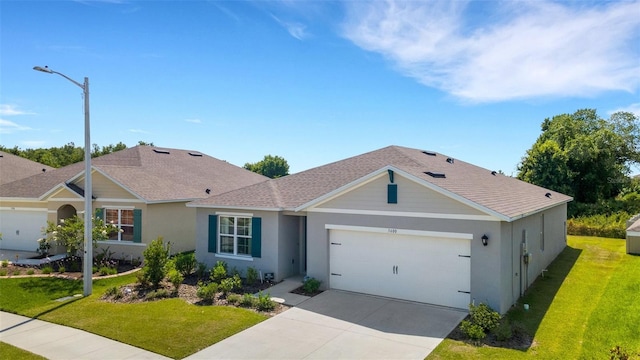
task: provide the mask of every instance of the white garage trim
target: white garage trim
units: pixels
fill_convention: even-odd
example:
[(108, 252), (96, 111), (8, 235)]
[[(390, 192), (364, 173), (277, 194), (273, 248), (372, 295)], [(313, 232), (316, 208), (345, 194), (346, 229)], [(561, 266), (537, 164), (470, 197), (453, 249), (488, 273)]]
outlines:
[(462, 239), (473, 240), (473, 234), (463, 233), (443, 232), (429, 231), (405, 229), (387, 228), (352, 226), (346, 225), (326, 224), (324, 229), (333, 230), (337, 230), (356, 231), (363, 232), (382, 233), (404, 235), (422, 236), (444, 238)]
[(13, 207), (0, 207), (0, 211), (22, 211), (41, 212), (46, 212), (49, 210), (46, 208), (31, 208)]

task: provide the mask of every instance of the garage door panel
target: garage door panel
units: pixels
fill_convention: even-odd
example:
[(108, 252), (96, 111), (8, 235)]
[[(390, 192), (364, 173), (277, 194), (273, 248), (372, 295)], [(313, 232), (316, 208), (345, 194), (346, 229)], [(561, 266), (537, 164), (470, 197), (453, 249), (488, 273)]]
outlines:
[(379, 233), (362, 231), (330, 230), (330, 288), (352, 291), (460, 308), (467, 308), (470, 298), (468, 292), (470, 288), (470, 240), (462, 239)]
[(38, 247), (37, 239), (42, 236), (42, 228), (46, 225), (47, 217), (46, 211), (30, 211), (8, 210), (0, 210), (0, 231), (3, 235), (3, 239), (0, 242), (0, 248), (4, 249), (30, 251), (35, 251)]

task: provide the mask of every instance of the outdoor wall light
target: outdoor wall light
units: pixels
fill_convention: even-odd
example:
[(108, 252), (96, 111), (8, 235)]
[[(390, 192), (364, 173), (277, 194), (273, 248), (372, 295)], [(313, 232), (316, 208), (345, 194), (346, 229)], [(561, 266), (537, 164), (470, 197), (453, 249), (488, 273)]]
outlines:
[(487, 235), (486, 234), (482, 236), (481, 239), (483, 245), (486, 246), (488, 245), (488, 241), (489, 239)]

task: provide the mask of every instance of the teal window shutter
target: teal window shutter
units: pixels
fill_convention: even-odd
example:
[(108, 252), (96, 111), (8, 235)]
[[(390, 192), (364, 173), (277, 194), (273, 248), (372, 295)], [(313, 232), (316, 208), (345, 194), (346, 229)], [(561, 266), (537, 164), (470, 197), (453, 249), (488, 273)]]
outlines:
[(97, 219), (101, 219), (104, 220), (104, 209), (102, 208), (97, 208), (95, 212), (95, 216)]
[(217, 252), (217, 232), (218, 216), (216, 215), (209, 215), (208, 234), (208, 252), (213, 253)]
[(397, 184), (388, 184), (388, 203), (391, 204), (397, 204), (398, 200), (397, 199)]
[(251, 253), (252, 257), (261, 258), (261, 218), (255, 217), (252, 220), (252, 236)]
[(133, 242), (137, 243), (141, 243), (142, 239), (142, 210), (140, 209), (134, 209), (133, 212), (133, 221), (134, 225), (133, 234)]

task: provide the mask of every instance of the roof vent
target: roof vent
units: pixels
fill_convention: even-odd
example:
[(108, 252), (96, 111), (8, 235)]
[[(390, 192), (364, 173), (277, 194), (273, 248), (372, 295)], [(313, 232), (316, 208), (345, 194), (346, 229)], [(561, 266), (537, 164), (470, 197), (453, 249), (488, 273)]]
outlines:
[(548, 198), (551, 198), (552, 194), (548, 192), (544, 195)]
[(497, 172), (495, 171), (491, 171), (491, 175), (496, 176), (497, 174)]
[(443, 173), (436, 173), (428, 171), (424, 173), (432, 177), (437, 178), (446, 178), (445, 174)]
[(436, 156), (437, 154), (435, 152), (427, 151), (422, 151), (422, 153), (430, 156)]
[(455, 163), (454, 162), (454, 159), (449, 157), (446, 161), (451, 164)]
[(188, 152), (189, 155), (196, 157), (202, 157), (203, 155), (201, 153), (193, 152)]
[(42, 172), (46, 172), (46, 168), (44, 168), (43, 167)]
[(158, 149), (153, 149), (154, 152), (160, 154), (170, 154), (170, 152), (166, 150)]
[(208, 188), (204, 191), (208, 194), (212, 193), (211, 192), (211, 189)]

